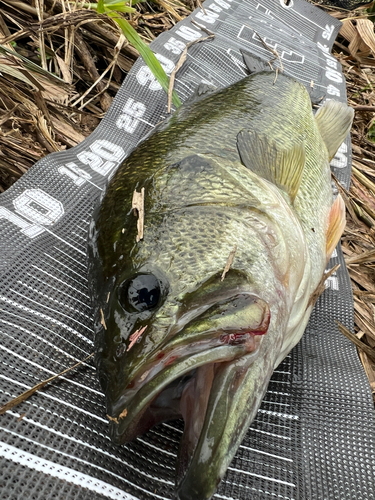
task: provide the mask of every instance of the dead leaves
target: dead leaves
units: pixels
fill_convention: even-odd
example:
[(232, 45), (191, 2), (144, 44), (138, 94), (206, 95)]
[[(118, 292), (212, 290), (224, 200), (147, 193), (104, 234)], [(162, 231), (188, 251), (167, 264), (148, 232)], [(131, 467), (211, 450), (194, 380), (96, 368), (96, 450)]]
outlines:
[(361, 35), (365, 31), (367, 35), (366, 24), (360, 23), (364, 20), (358, 20), (356, 25), (352, 20), (347, 20), (343, 22), (343, 26), (340, 31), (340, 33), (349, 43), (349, 50), (351, 55), (355, 57), (358, 52), (358, 56), (368, 56), (371, 51), (370, 49), (363, 39)]
[(348, 98), (348, 102), (356, 111), (351, 133), (353, 150), (351, 187), (348, 191), (335, 179), (336, 185), (345, 202), (347, 210), (347, 224), (342, 239), (342, 248), (353, 288), (355, 332), (348, 332), (340, 327), (341, 331), (357, 345), (360, 357), (375, 396), (375, 227), (375, 142), (375, 122), (375, 79), (374, 75), (375, 57), (375, 43), (374, 24), (366, 17), (366, 11), (357, 10), (353, 12), (336, 12), (334, 16), (344, 21), (334, 48), (334, 54), (342, 64), (346, 80)]
[[(342, 243), (342, 247), (353, 289), (354, 303), (355, 333), (347, 332), (340, 328), (342, 332), (357, 345), (364, 368), (371, 384), (375, 396), (375, 249), (375, 233), (373, 228), (375, 221), (375, 199), (373, 189), (374, 184), (371, 178), (367, 173), (369, 168), (356, 159), (354, 164), (351, 189), (348, 193), (352, 207), (351, 213), (347, 213), (347, 226), (344, 232)], [(353, 218), (352, 209), (355, 213)]]
[[(0, 193), (8, 188), (39, 159), (51, 152), (60, 151), (78, 144), (93, 131), (110, 105), (123, 80), (139, 54), (121, 34), (117, 25), (108, 16), (99, 14), (93, 9), (84, 8), (87, 4), (65, 0), (54, 2), (50, 1), (18, 2), (16, 11), (14, 0), (3, 0), (0, 17), (0, 138)], [(145, 3), (139, 3), (130, 20), (133, 26), (146, 42), (172, 27), (176, 22), (190, 14), (195, 5), (188, 7), (178, 0), (161, 0), (151, 8)], [(25, 155), (19, 151), (30, 151)]]
[(352, 333), (343, 325), (339, 322), (336, 322), (341, 333), (342, 333), (350, 340), (360, 349), (364, 352), (371, 358), (374, 363), (375, 361), (375, 355), (373, 350), (368, 346), (358, 339), (357, 336)]
[(370, 55), (375, 56), (375, 44), (374, 23), (365, 18), (359, 18), (355, 19), (347, 19), (343, 21), (343, 25), (340, 31), (340, 35), (349, 43), (348, 47), (350, 55), (358, 61), (368, 64), (375, 65), (375, 61), (373, 58), (369, 58)]

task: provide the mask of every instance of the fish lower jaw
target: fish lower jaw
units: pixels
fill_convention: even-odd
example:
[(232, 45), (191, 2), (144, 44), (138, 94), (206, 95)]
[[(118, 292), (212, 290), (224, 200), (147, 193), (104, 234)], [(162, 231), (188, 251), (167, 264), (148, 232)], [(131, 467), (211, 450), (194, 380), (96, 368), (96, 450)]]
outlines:
[(256, 359), (262, 336), (249, 332), (243, 333), (223, 333), (211, 342), (210, 347), (195, 353), (187, 352), (183, 357), (175, 348), (164, 358), (143, 373), (138, 375), (131, 388), (125, 391), (117, 401), (108, 408), (108, 413), (111, 417), (109, 425), (109, 431), (111, 439), (115, 444), (123, 444), (132, 440), (158, 423), (181, 417), (180, 401), (184, 388), (193, 372), (202, 367), (234, 361), (244, 356)]

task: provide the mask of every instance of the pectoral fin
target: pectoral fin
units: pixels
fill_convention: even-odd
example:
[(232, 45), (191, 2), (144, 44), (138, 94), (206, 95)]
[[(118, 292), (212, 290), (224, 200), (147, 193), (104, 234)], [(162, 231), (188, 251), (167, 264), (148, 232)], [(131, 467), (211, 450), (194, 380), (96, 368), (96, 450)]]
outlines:
[(351, 127), (355, 111), (344, 103), (332, 100), (325, 102), (321, 108), (316, 113), (315, 118), (320, 133), (328, 151), (330, 162), (340, 146), (349, 132)]
[(333, 251), (337, 245), (340, 240), (342, 234), (344, 230), (346, 224), (345, 211), (345, 205), (341, 195), (338, 195), (336, 199), (331, 208), (329, 216), (329, 225), (327, 230), (326, 239), (326, 249), (327, 261), (328, 261)]
[(305, 163), (305, 152), (303, 144), (296, 144), (292, 147), (288, 149), (281, 149), (274, 141), (270, 141), (266, 136), (253, 131), (243, 130), (237, 136), (237, 146), (243, 164), (255, 173), (273, 183), (288, 193), (293, 204), (300, 185)]

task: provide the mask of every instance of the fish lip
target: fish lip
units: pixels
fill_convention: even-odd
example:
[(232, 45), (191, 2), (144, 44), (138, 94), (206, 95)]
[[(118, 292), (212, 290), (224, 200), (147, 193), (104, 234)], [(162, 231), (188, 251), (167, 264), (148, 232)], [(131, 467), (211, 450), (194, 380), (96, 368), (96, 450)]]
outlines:
[[(179, 363), (178, 361), (162, 369), (154, 376), (148, 380), (143, 380), (139, 388), (129, 399), (123, 395), (113, 404), (111, 414), (117, 415), (117, 418), (111, 417), (109, 424), (109, 435), (112, 442), (117, 445), (121, 445), (131, 440), (139, 434), (137, 433), (132, 433), (137, 420), (147, 409), (162, 391), (170, 384), (178, 378), (201, 366), (211, 363), (217, 363), (229, 361), (241, 357), (241, 355), (253, 356), (254, 360), (258, 354), (261, 336), (255, 336), (253, 337), (259, 339), (256, 343), (255, 349), (248, 353), (244, 352), (241, 353), (241, 345), (224, 347), (228, 351), (223, 353), (222, 359), (217, 356), (213, 359), (192, 365), (178, 371), (177, 367), (190, 357), (188, 356)], [(167, 376), (162, 384), (158, 384), (157, 388), (153, 394), (151, 383), (158, 377), (163, 377), (167, 372), (170, 367), (177, 371), (170, 377)], [(142, 401), (140, 407), (133, 410), (132, 405), (142, 390), (149, 386), (152, 389), (141, 395)], [(197, 354), (203, 357), (208, 352), (223, 349), (223, 345), (204, 350)], [(128, 414), (121, 418), (123, 412)], [(124, 412), (125, 408), (129, 411)], [(173, 354), (173, 349), (170, 354)]]
[[(267, 331), (269, 320), (265, 331), (260, 332), (254, 331), (246, 331), (240, 332), (238, 327), (212, 332), (212, 338), (197, 341), (190, 344), (182, 343), (173, 346), (170, 350), (165, 352), (165, 356), (161, 359), (157, 357), (155, 351), (146, 363), (146, 368), (134, 376), (127, 387), (116, 401), (107, 404), (108, 414), (113, 416), (114, 420), (110, 420), (109, 429), (111, 440), (116, 444), (121, 444), (132, 439), (137, 435), (128, 430), (129, 426), (134, 428), (135, 422), (166, 387), (178, 378), (185, 375), (197, 367), (212, 363), (217, 363), (234, 360), (245, 355), (256, 358), (262, 337)], [(235, 293), (227, 294), (226, 299), (233, 298), (240, 294), (248, 295), (259, 298), (252, 293), (236, 289)], [(181, 334), (190, 321), (178, 329)], [(125, 409), (127, 409), (127, 415), (121, 418)], [(141, 403), (136, 404), (136, 399), (141, 399)], [(201, 315), (197, 314), (194, 319)]]

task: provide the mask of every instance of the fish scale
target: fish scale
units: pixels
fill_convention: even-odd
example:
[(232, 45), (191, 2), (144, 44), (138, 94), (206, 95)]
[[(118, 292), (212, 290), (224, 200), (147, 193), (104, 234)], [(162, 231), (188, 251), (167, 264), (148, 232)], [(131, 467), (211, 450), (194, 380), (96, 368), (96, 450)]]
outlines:
[[(95, 331), (96, 359), (111, 421), (109, 434), (115, 443), (122, 444), (141, 434), (157, 423), (182, 416), (186, 424), (180, 447), (176, 486), (178, 500), (206, 500), (211, 498), (258, 409), (274, 369), (301, 337), (313, 308), (312, 295), (322, 279), (327, 260), (343, 229), (343, 204), (340, 196), (333, 204), (329, 164), (330, 154), (337, 150), (350, 128), (353, 112), (346, 105), (330, 102), (324, 105), (314, 119), (309, 95), (302, 85), (289, 77), (263, 70), (227, 88), (184, 105), (140, 144), (123, 163), (113, 178), (91, 225), (89, 244), (90, 264), (90, 284), (96, 316)], [(132, 209), (133, 191), (145, 191), (144, 236), (139, 242), (137, 220)], [(222, 274), (231, 253), (233, 258), (223, 279)], [(139, 337), (136, 343), (130, 341), (133, 335)]]

